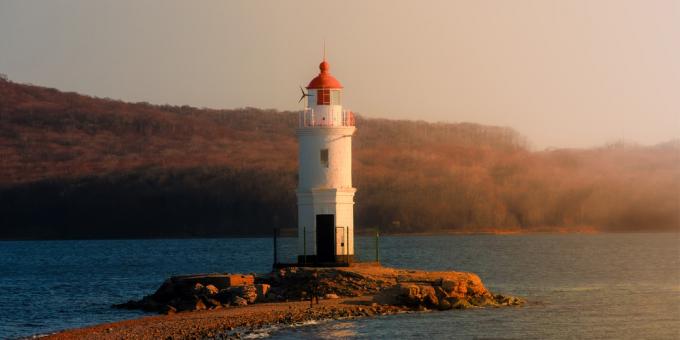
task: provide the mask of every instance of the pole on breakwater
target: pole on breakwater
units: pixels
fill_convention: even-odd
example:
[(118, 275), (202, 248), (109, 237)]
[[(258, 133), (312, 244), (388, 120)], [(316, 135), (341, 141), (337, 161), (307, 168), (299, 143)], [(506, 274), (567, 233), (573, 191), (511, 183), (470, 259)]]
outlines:
[(378, 263), (380, 262), (379, 251), (379, 227), (376, 228), (375, 245), (375, 254), (376, 262)]
[(278, 263), (277, 252), (278, 254), (277, 247), (277, 240), (278, 228), (274, 228), (273, 233), (274, 231), (273, 240), (273, 251), (274, 265), (275, 267)]

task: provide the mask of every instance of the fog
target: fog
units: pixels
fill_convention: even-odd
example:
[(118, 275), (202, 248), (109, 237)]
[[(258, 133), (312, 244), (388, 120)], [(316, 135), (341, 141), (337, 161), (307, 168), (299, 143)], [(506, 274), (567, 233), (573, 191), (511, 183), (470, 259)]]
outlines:
[(172, 1), (0, 1), (0, 71), (13, 80), (117, 99), (219, 108), (256, 107), (289, 110), (298, 109), (298, 85), (304, 85), (317, 73), (324, 39), (332, 73), (345, 85), (345, 105), (369, 117), (455, 122), (471, 122), (512, 127), (527, 137), (534, 149), (553, 147), (588, 147), (619, 141), (653, 144), (680, 137), (680, 3), (676, 1), (396, 1), (346, 2), (304, 1), (203, 1), (199, 3)]

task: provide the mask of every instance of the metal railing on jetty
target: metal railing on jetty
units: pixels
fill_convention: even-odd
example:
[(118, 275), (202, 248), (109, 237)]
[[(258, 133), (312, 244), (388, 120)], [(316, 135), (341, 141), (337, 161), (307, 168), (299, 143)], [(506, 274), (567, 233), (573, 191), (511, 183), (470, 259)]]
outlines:
[[(297, 228), (273, 228), (273, 264), (274, 268), (294, 266), (323, 266), (323, 263), (306, 262), (307, 255), (306, 251), (302, 254), (298, 254), (299, 241), (303, 243), (302, 249), (307, 249), (306, 231), (302, 233), (303, 238), (298, 241), (298, 232)], [(354, 241), (354, 251), (352, 263), (380, 263), (380, 233), (378, 228), (362, 228), (361, 232), (355, 234)], [(336, 266), (350, 265), (350, 262), (339, 261), (333, 264)]]
[(314, 109), (308, 108), (299, 113), (299, 127), (346, 127), (355, 126), (355, 120), (353, 112), (348, 110), (335, 110), (331, 109), (327, 112), (315, 112)]

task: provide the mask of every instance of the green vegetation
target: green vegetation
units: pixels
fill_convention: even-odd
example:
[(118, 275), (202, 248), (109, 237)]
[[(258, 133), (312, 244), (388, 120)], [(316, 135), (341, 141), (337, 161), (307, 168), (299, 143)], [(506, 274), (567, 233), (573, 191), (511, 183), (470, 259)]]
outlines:
[[(0, 80), (0, 238), (184, 237), (269, 234), (273, 227), (294, 227), (296, 223), (295, 189), (297, 168), (296, 113), (254, 109), (218, 110), (124, 102), (81, 95)], [(680, 144), (677, 140), (657, 146), (614, 145), (586, 150), (529, 151), (523, 138), (512, 129), (471, 124), (453, 124), (359, 118), (354, 147), (354, 178), (357, 191), (356, 219), (357, 229), (377, 227), (386, 232), (575, 231), (658, 231), (679, 230)]]

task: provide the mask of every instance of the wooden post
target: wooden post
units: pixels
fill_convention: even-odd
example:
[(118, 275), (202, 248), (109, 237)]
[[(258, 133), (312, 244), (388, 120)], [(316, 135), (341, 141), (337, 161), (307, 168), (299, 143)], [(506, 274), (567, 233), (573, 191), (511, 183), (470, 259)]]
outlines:
[(349, 265), (350, 262), (349, 257), (349, 228), (347, 225), (345, 228), (345, 249), (346, 261)]
[(375, 247), (376, 261), (378, 263), (380, 263), (379, 252), (379, 226), (378, 228), (377, 226), (376, 231)]
[(278, 264), (278, 260), (277, 255), (278, 251), (277, 250), (277, 240), (278, 228), (274, 228), (273, 243), (273, 247), (274, 255), (273, 253), (274, 261), (274, 267)]

